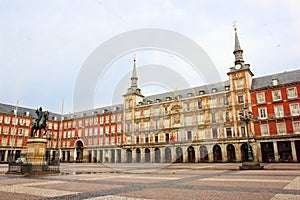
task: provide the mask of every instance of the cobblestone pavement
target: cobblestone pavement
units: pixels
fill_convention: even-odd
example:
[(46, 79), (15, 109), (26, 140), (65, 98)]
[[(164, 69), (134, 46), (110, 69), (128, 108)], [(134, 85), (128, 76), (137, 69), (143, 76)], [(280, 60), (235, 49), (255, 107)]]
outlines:
[(91, 200), (114, 199), (127, 199), (131, 200), (144, 199), (243, 199), (270, 199), (274, 200), (283, 199), (300, 199), (300, 164), (271, 164), (265, 165), (265, 170), (251, 170), (241, 171), (237, 168), (242, 164), (174, 164), (170, 165), (160, 164), (109, 164), (105, 165), (97, 163), (92, 164), (88, 163), (62, 163), (60, 168), (62, 172), (58, 175), (52, 175), (28, 177), (17, 175), (8, 175), (4, 173), (7, 171), (7, 164), (0, 164), (0, 199), (86, 199)]

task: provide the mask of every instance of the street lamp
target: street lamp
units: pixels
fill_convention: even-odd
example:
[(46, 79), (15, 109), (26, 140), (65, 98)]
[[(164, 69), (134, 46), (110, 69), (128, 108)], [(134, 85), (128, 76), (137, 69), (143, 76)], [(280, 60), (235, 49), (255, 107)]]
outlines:
[(250, 141), (249, 136), (248, 125), (252, 118), (252, 112), (250, 111), (247, 112), (247, 108), (245, 106), (243, 112), (241, 112), (239, 113), (239, 117), (241, 121), (245, 122), (246, 126), (246, 132), (247, 140), (248, 156), (248, 161), (251, 162), (253, 161), (252, 150), (251, 152)]

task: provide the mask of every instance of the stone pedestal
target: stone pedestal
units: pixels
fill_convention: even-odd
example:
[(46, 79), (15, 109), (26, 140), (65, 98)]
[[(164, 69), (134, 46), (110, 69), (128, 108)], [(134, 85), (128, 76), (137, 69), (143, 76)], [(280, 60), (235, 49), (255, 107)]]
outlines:
[(259, 162), (244, 162), (241, 164), (243, 165), (238, 168), (241, 170), (263, 170), (264, 168), (264, 166), (261, 166)]
[(47, 145), (47, 139), (39, 138), (34, 138), (32, 139), (28, 139), (27, 141), (26, 154), (26, 161), (21, 167), (21, 168), (22, 173), (30, 173), (28, 174), (37, 173), (43, 173), (47, 171), (46, 153)]
[(45, 163), (46, 159), (47, 140), (48, 139), (39, 138), (35, 138), (33, 139), (29, 139), (27, 140), (26, 155), (26, 161), (32, 163)]

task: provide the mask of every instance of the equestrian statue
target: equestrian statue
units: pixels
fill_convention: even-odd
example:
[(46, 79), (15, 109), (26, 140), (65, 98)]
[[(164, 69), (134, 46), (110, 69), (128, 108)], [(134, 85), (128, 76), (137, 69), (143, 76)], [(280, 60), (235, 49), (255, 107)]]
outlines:
[(47, 111), (43, 111), (41, 106), (40, 108), (36, 110), (37, 117), (36, 119), (32, 121), (31, 132), (31, 138), (36, 137), (37, 133), (38, 130), (39, 132), (38, 137), (42, 137), (40, 135), (40, 130), (43, 129), (44, 129), (44, 133), (43, 135), (45, 136), (47, 132), (47, 126), (46, 121), (48, 120), (49, 112)]

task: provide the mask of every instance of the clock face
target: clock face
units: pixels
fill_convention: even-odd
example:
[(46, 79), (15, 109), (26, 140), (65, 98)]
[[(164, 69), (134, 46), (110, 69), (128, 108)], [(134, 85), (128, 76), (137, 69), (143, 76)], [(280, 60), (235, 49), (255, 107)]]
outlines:
[(241, 68), (241, 65), (240, 64), (236, 64), (235, 66), (235, 70), (236, 68), (237, 70)]

